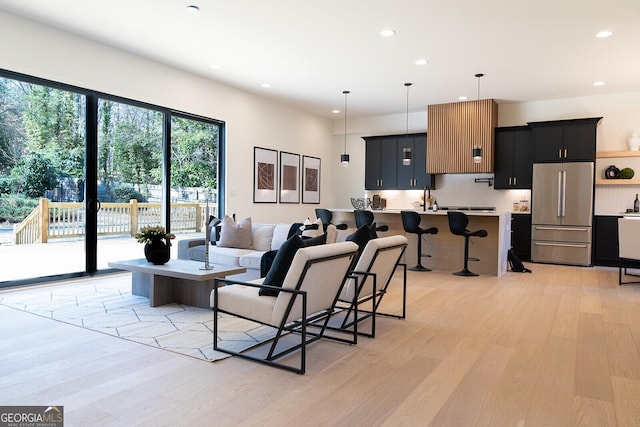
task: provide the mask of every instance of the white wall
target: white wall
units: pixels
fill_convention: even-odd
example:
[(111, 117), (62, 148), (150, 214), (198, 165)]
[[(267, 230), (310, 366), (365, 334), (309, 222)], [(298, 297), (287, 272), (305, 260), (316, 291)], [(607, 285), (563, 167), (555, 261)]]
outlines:
[[(332, 143), (332, 121), (252, 94), (121, 51), (0, 11), (0, 68), (154, 104), (225, 121), (227, 132), (227, 213), (235, 212), (240, 217), (251, 216), (255, 222), (285, 222), (313, 216), (316, 205), (304, 204), (253, 204), (253, 147), (258, 146), (322, 158), (321, 189), (328, 189), (333, 181), (328, 150)], [(324, 190), (320, 202), (327, 200)]]

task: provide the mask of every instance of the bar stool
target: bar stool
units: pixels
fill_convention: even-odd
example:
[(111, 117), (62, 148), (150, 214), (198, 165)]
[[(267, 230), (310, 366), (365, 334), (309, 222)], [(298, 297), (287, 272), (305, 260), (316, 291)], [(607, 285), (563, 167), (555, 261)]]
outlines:
[[(370, 227), (374, 222), (374, 215), (372, 211), (367, 210), (356, 209), (354, 212), (355, 223), (357, 228), (359, 228), (364, 225)], [(376, 232), (379, 231), (383, 232), (388, 231), (389, 227), (386, 225), (377, 225), (375, 229)]]
[(432, 271), (421, 264), (421, 258), (424, 256), (431, 256), (422, 254), (422, 238), (423, 234), (438, 234), (438, 227), (422, 228), (420, 227), (421, 217), (416, 211), (401, 211), (401, 215), (404, 231), (408, 233), (417, 234), (418, 236), (417, 263), (415, 267), (408, 269), (415, 271)]
[(450, 230), (452, 234), (457, 235), (464, 236), (465, 240), (464, 247), (464, 267), (461, 271), (452, 273), (452, 274), (460, 276), (478, 276), (478, 274), (471, 272), (468, 268), (468, 260), (478, 261), (478, 258), (469, 258), (469, 241), (470, 237), (485, 237), (489, 234), (486, 230), (482, 229), (474, 231), (470, 231), (466, 228), (469, 222), (468, 217), (465, 213), (456, 211), (448, 211), (447, 213)]
[[(328, 225), (332, 223), (332, 213), (330, 210), (322, 208), (316, 208), (315, 210), (316, 218), (318, 218), (322, 221), (324, 231), (326, 232)], [(346, 230), (349, 226), (346, 224), (336, 224), (336, 229), (341, 230)]]

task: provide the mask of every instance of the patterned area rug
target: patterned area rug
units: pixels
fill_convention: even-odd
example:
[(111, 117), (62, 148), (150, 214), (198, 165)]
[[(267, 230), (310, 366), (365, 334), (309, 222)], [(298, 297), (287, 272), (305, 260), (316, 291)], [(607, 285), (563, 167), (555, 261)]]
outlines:
[[(148, 298), (131, 295), (131, 273), (68, 281), (62, 283), (0, 292), (0, 304), (19, 310), (88, 329), (208, 361), (214, 361), (229, 357), (226, 353), (213, 351), (213, 314), (211, 310), (177, 304), (172, 304), (150, 308)], [(226, 315), (220, 315), (218, 332), (221, 345), (239, 352), (272, 337), (276, 330), (256, 323)]]

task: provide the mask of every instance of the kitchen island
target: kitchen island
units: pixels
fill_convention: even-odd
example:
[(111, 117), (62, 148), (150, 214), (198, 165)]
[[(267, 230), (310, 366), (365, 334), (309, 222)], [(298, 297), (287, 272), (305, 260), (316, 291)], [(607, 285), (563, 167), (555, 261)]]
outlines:
[[(507, 252), (510, 247), (511, 237), (511, 212), (486, 210), (463, 211), (469, 216), (468, 230), (486, 229), (489, 235), (485, 238), (471, 237), (469, 249), (469, 256), (481, 259), (469, 262), (469, 270), (482, 275), (501, 276), (507, 271)], [(464, 261), (464, 237), (451, 234), (448, 223), (447, 211), (439, 210), (435, 212), (418, 210), (413, 209), (421, 215), (421, 228), (438, 227), (439, 233), (434, 235), (424, 235), (423, 240), (423, 253), (432, 256), (423, 258), (423, 265), (434, 270), (455, 272), (462, 269)], [(417, 234), (404, 233), (400, 210), (372, 210), (377, 225), (387, 225), (390, 229), (385, 232), (378, 232), (379, 236), (383, 236), (401, 234), (406, 236), (409, 242), (405, 257), (405, 261), (408, 267), (414, 267), (417, 262)], [(333, 216), (333, 224), (345, 223), (350, 228), (340, 233), (344, 236), (352, 233), (356, 228), (352, 209), (331, 209)]]

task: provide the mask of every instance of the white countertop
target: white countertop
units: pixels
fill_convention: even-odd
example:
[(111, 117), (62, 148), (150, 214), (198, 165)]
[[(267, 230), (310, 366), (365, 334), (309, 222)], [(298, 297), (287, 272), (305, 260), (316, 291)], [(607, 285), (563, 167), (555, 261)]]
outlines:
[[(374, 213), (387, 214), (398, 214), (404, 210), (408, 210), (417, 212), (422, 215), (446, 215), (448, 211), (447, 210), (429, 211), (424, 211), (421, 209), (385, 209), (383, 210), (369, 210)], [(464, 210), (463, 212), (470, 216), (494, 216), (511, 215), (511, 211), (484, 210), (470, 211)], [(340, 212), (352, 212), (354, 209), (330, 209), (331, 211)], [(517, 212), (520, 213), (530, 213), (528, 212)]]

